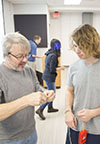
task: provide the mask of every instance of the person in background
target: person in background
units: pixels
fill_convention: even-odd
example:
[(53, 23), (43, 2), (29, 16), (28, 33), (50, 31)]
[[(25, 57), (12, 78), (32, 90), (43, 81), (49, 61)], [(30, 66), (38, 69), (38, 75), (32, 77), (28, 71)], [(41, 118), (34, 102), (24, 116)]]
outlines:
[(34, 40), (29, 40), (31, 49), (29, 53), (28, 64), (33, 68), (31, 69), (36, 70), (36, 58), (42, 58), (42, 57), (37, 55), (37, 47), (41, 42), (41, 36), (37, 35), (35, 35), (33, 39)]
[(3, 49), (4, 61), (0, 66), (0, 144), (37, 144), (37, 135), (35, 126), (34, 111), (34, 106), (38, 106), (47, 102), (48, 102), (52, 101), (55, 97), (55, 95), (53, 91), (47, 91), (43, 92), (40, 86), (35, 73), (31, 68), (30, 66), (26, 65), (28, 58), (28, 54), (30, 50), (30, 46), (29, 42), (24, 36), (19, 33), (15, 32), (16, 33), (10, 33), (5, 36), (3, 43)]
[[(56, 39), (52, 39), (51, 42), (51, 48), (47, 51), (45, 55), (46, 55), (45, 64), (45, 69), (43, 75), (43, 81), (44, 79), (47, 86), (47, 89), (50, 90), (54, 90), (55, 93), (56, 91), (56, 89), (55, 82), (57, 74), (57, 70), (64, 70), (64, 67), (58, 67), (58, 57), (60, 57), (60, 53), (61, 45), (60, 41)], [(54, 112), (58, 112), (58, 109), (54, 108), (53, 107), (53, 100), (52, 102), (48, 102), (40, 106), (39, 109), (37, 109), (36, 113), (39, 115), (42, 120), (45, 120), (45, 116), (43, 115), (43, 111), (48, 104), (48, 111), (49, 113)]]
[[(68, 72), (67, 86), (66, 95), (66, 104), (65, 121), (68, 127), (67, 137), (66, 140), (66, 144), (71, 144), (69, 143), (77, 144), (80, 137), (79, 136), (79, 132), (84, 129), (88, 130), (87, 131), (87, 135), (86, 144), (99, 144), (100, 142), (100, 91), (100, 36), (97, 31), (94, 27), (88, 24), (85, 24), (80, 26), (74, 30), (71, 36), (72, 40), (72, 48), (76, 53), (78, 55), (79, 59), (70, 66)], [(83, 141), (85, 137), (83, 137), (82, 140)]]

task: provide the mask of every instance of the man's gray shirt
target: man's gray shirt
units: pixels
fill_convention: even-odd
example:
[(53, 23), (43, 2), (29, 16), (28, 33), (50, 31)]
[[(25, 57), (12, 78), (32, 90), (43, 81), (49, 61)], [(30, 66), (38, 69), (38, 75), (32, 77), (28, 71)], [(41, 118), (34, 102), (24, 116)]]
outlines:
[[(100, 107), (100, 60), (99, 60), (95, 63), (90, 66), (87, 66), (84, 61), (85, 60), (79, 60), (75, 62), (75, 63), (71, 65), (68, 71), (68, 78), (67, 82), (68, 86), (74, 87), (74, 96), (73, 111), (76, 117), (78, 122), (77, 129), (79, 131), (83, 129), (82, 124), (82, 123), (78, 117), (77, 116), (77, 112), (85, 108), (86, 109), (95, 109)], [(97, 116), (85, 123), (86, 130), (87, 128), (88, 133), (95, 134), (99, 134), (100, 136), (100, 116)]]
[[(27, 66), (23, 69), (25, 70), (17, 71), (9, 69), (5, 66), (2, 64), (0, 67), (0, 100), (1, 104), (3, 103), (7, 103), (15, 100), (29, 94), (33, 92), (41, 91), (41, 89), (38, 81), (35, 74), (29, 66)], [(11, 116), (6, 119), (2, 121), (0, 121), (0, 142), (6, 141), (11, 141), (24, 139), (31, 135), (32, 135), (33, 132), (35, 127), (34, 112), (34, 107), (30, 106), (27, 107), (17, 112)]]

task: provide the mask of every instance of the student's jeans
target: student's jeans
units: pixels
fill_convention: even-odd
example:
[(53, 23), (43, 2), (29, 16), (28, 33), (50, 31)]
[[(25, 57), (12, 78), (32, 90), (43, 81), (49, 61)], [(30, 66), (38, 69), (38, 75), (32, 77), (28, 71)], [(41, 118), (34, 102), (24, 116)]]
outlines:
[(33, 136), (30, 136), (27, 138), (23, 140), (19, 140), (10, 142), (0, 142), (0, 144), (37, 144), (37, 134), (36, 129), (35, 129), (32, 135)]
[[(72, 129), (70, 129), (68, 128), (67, 132), (66, 143), (64, 144), (78, 144), (78, 140), (79, 132)], [(87, 138), (86, 143), (83, 144), (100, 144), (100, 135), (91, 134), (87, 134)]]
[[(56, 89), (55, 82), (51, 82), (45, 81), (46, 85), (47, 85), (47, 89), (50, 90), (54, 90), (55, 93), (56, 91)], [(48, 104), (48, 107), (52, 106), (53, 102), (48, 102), (40, 106), (41, 109), (44, 109)]]

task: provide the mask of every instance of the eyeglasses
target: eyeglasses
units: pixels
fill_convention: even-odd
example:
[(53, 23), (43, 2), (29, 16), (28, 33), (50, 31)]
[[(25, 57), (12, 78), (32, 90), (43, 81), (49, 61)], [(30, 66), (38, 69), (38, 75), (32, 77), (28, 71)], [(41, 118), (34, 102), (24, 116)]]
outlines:
[(29, 56), (27, 55), (23, 55), (17, 56), (13, 55), (10, 51), (8, 54), (8, 55), (12, 55), (14, 57), (18, 60), (23, 60), (24, 58), (28, 59)]

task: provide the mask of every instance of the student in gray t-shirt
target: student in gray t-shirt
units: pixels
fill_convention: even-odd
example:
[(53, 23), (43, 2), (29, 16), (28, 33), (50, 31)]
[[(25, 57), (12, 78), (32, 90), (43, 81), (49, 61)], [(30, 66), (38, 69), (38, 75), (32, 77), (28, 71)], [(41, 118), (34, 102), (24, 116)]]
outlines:
[(72, 144), (70, 143), (77, 144), (78, 140), (79, 132), (85, 128), (87, 131), (87, 137), (86, 144), (100, 144), (100, 37), (98, 33), (94, 27), (88, 24), (85, 24), (81, 26), (74, 30), (71, 36), (72, 40), (72, 46), (71, 48), (75, 51), (79, 58), (79, 59), (70, 66), (68, 72), (67, 86), (66, 95), (66, 104), (65, 121), (68, 127), (67, 137), (66, 140), (66, 144)]
[(30, 45), (28, 40), (22, 35), (16, 32), (17, 33), (9, 33), (9, 34), (5, 36), (3, 43), (3, 53), (5, 60), (0, 66), (0, 144), (8, 144), (6, 143), (13, 144), (37, 144), (37, 136), (35, 127), (34, 112), (34, 106), (38, 106), (47, 102), (49, 102), (53, 100), (55, 96), (55, 95), (53, 91), (48, 91), (42, 92), (41, 88), (38, 81), (34, 71), (30, 67), (26, 65), (28, 58), (28, 54), (30, 49)]

